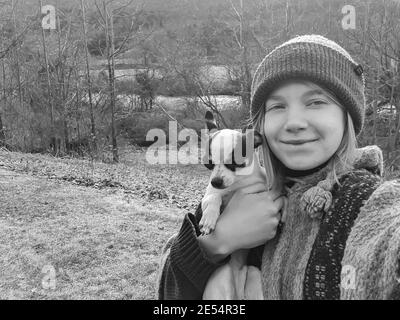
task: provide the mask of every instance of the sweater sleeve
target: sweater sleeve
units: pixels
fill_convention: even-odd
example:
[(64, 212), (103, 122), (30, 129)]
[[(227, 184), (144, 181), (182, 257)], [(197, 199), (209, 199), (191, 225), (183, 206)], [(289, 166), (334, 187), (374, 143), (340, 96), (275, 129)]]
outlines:
[(355, 299), (359, 300), (372, 299), (400, 299), (400, 184), (400, 180), (385, 181), (381, 186), (374, 191), (361, 209), (346, 243), (345, 255), (342, 261), (342, 267), (346, 267), (347, 274), (342, 275), (346, 278), (342, 279), (345, 285), (341, 287), (341, 299)]
[(189, 213), (185, 215), (180, 229), (177, 235), (168, 240), (163, 250), (161, 259), (160, 272), (158, 282), (158, 299), (163, 300), (179, 300), (184, 299), (197, 300), (201, 300), (204, 289), (211, 274), (220, 266), (226, 263), (229, 257), (220, 263), (214, 263), (208, 259), (206, 254), (198, 242), (197, 238), (200, 234), (200, 232), (198, 224), (202, 216), (201, 205), (199, 205), (194, 215)]

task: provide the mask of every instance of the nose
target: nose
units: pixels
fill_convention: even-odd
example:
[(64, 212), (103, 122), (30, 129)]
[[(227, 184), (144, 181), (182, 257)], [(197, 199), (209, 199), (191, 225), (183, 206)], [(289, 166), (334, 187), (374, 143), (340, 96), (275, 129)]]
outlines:
[(304, 114), (305, 110), (304, 110), (299, 106), (293, 106), (288, 108), (286, 122), (284, 128), (287, 131), (291, 132), (295, 132), (306, 129), (308, 125), (308, 124), (305, 118), (304, 119)]
[(214, 188), (218, 189), (222, 189), (223, 185), (223, 179), (218, 177), (216, 177), (212, 179), (211, 184)]

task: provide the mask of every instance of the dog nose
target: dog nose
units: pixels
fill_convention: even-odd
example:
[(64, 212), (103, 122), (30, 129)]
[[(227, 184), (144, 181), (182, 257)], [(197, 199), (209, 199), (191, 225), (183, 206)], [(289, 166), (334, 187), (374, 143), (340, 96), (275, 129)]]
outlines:
[(221, 189), (223, 185), (223, 179), (218, 177), (212, 179), (211, 184), (214, 188)]

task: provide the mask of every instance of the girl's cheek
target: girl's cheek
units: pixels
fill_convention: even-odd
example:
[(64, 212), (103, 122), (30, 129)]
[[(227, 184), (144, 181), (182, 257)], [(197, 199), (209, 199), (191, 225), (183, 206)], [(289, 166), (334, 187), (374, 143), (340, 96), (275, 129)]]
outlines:
[(281, 116), (271, 113), (266, 116), (264, 123), (264, 131), (266, 135), (271, 135), (277, 132), (282, 125), (282, 116)]
[(345, 115), (345, 114), (339, 107), (335, 105), (336, 106), (332, 106), (329, 108), (321, 108), (323, 109), (313, 111), (315, 116), (311, 119), (320, 119), (319, 123), (323, 122), (326, 126), (327, 125), (334, 127), (337, 127), (344, 126), (345, 120), (346, 120)]
[(276, 131), (272, 122), (268, 121), (266, 121), (264, 127), (264, 134), (268, 142), (273, 136), (275, 131)]

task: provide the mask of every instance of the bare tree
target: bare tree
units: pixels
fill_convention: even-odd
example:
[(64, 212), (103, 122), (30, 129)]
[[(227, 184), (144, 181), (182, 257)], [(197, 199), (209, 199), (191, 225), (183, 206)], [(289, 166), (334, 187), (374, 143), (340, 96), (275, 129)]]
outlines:
[[(16, 71), (18, 90), (19, 104), (20, 110), (23, 110), (23, 96), (21, 82), (21, 71), (20, 67), (19, 50), (17, 46), (15, 46), (13, 50), (13, 55), (16, 62)], [(16, 1), (12, 0), (12, 17), (15, 37), (14, 40), (16, 43), (17, 31), (17, 26), (15, 14), (16, 9), (15, 2)]]
[(105, 23), (106, 43), (106, 50), (108, 71), (109, 87), (110, 100), (111, 112), (111, 132), (112, 146), (113, 162), (119, 162), (118, 149), (115, 131), (115, 107), (116, 103), (115, 94), (115, 53), (114, 42), (113, 19), (113, 11), (109, 12), (107, 8), (106, 2), (103, 0), (103, 19)]
[[(43, 27), (42, 30), (42, 41), (44, 58), (45, 62), (45, 66), (47, 78), (47, 84), (48, 104), (50, 107), (50, 117), (51, 121), (50, 136), (51, 143), (49, 144), (52, 146), (53, 152), (55, 155), (59, 150), (59, 145), (55, 136), (54, 117), (54, 104), (52, 96), (52, 92), (50, 74), (48, 57), (46, 44), (46, 40), (45, 31)], [(41, 10), (43, 6), (42, 0), (39, 0), (39, 11), (41, 15)]]
[[(98, 21), (104, 31), (106, 39), (106, 51), (105, 53), (107, 61), (108, 81), (108, 90), (111, 113), (111, 134), (112, 146), (113, 162), (119, 162), (117, 139), (117, 135), (115, 125), (116, 101), (115, 78), (115, 59), (125, 48), (127, 44), (132, 38), (134, 34), (135, 23), (134, 14), (131, 15), (131, 21), (130, 26), (124, 38), (120, 42), (118, 48), (115, 48), (114, 21), (114, 16), (122, 12), (126, 7), (132, 3), (132, 1), (115, 9), (109, 7), (109, 2), (102, 0), (102, 10), (96, 0), (95, 4), (100, 18)], [(137, 8), (132, 11), (136, 12)]]
[(249, 110), (250, 106), (251, 88), (251, 69), (249, 61), (249, 53), (248, 44), (246, 40), (245, 33), (248, 29), (248, 24), (245, 20), (244, 13), (243, 0), (240, 0), (240, 10), (233, 4), (232, 0), (229, 0), (232, 9), (235, 14), (238, 24), (238, 32), (234, 31), (235, 39), (237, 44), (240, 51), (240, 77), (241, 93), (242, 105), (245, 110)]
[(2, 65), (2, 99), (4, 108), (1, 108), (0, 111), (0, 146), (5, 146), (6, 142), (5, 132), (4, 130), (2, 118), (2, 111), (6, 108), (7, 104), (6, 84), (6, 79), (5, 64), (4, 59), (1, 59)]
[(364, 14), (364, 19), (359, 19), (365, 23), (363, 27), (356, 30), (344, 32), (344, 35), (350, 42), (354, 46), (358, 47), (361, 53), (358, 57), (367, 69), (367, 74), (374, 76), (367, 78), (367, 88), (366, 95), (372, 109), (373, 121), (373, 125), (365, 136), (365, 140), (370, 135), (373, 143), (379, 144), (384, 150), (386, 161), (389, 165), (394, 163), (399, 160), (400, 134), (399, 136), (400, 124), (400, 78), (399, 71), (396, 66), (400, 63), (400, 41), (398, 37), (400, 30), (398, 26), (398, 18), (400, 14), (400, 10), (397, 4), (386, 1), (373, 2), (369, 1), (364, 4), (364, 11), (359, 14)]
[(81, 6), (83, 35), (85, 54), (86, 70), (86, 79), (88, 86), (89, 108), (90, 113), (91, 129), (91, 134), (92, 136), (94, 153), (97, 153), (97, 140), (96, 127), (95, 123), (93, 106), (92, 91), (92, 85), (90, 73), (89, 55), (88, 48), (87, 34), (86, 19), (86, 10), (82, 0), (80, 2)]

